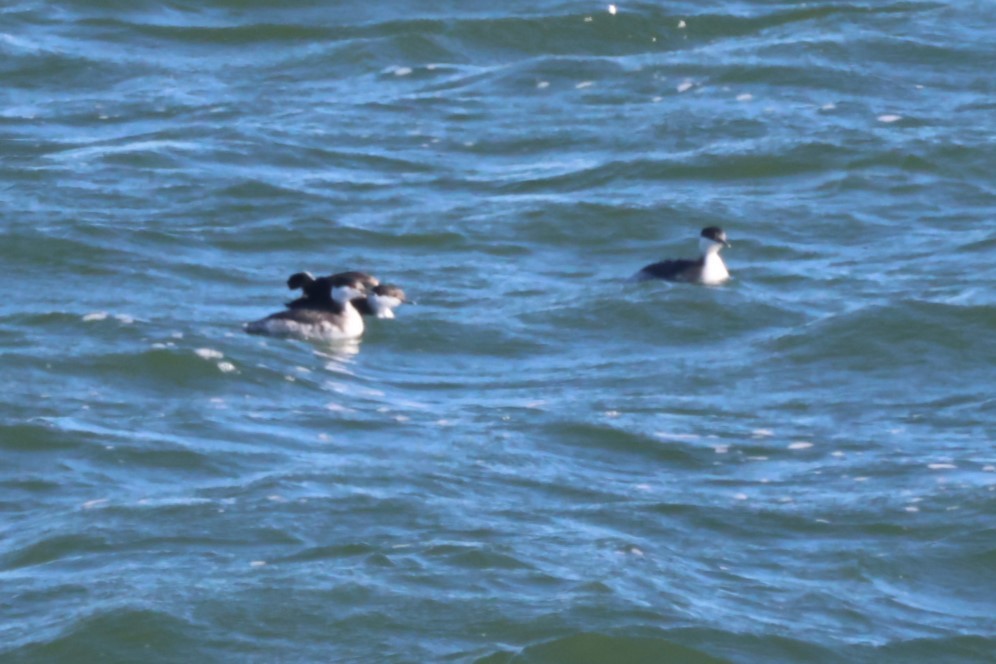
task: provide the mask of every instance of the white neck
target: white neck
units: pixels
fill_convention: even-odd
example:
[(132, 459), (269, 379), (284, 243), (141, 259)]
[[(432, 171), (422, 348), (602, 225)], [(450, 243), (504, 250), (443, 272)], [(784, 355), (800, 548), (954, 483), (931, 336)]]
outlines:
[(364, 295), (356, 289), (349, 286), (341, 286), (331, 289), (331, 295), (332, 299), (341, 304), (351, 306), (350, 301), (354, 298)]
[(393, 319), (395, 316), (393, 312), (393, 308), (400, 306), (401, 302), (398, 298), (388, 295), (379, 295), (373, 294), (367, 297), (367, 301), (371, 304), (375, 317), (385, 319)]
[(362, 335), (365, 327), (362, 316), (349, 299), (342, 303), (343, 307), (342, 314), (343, 320), (342, 331), (346, 337), (357, 337)]
[(709, 256), (714, 254), (718, 256), (719, 251), (723, 248), (724, 245), (705, 237), (700, 237), (699, 244), (700, 251), (702, 255), (708, 258)]
[(722, 258), (720, 257), (718, 249), (711, 251), (704, 252), (704, 263), (702, 273), (702, 283), (707, 284), (717, 284), (721, 283), (729, 278), (729, 273)]

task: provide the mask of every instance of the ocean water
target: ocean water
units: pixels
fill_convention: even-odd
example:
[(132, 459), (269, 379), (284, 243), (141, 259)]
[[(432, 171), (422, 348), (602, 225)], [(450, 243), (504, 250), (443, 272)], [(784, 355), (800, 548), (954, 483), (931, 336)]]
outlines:
[[(714, 3), (435, 2), (9, 0), (0, 11), (0, 662), (761, 662), (996, 662), (996, 649), (996, 12), (990, 2), (722, 0)], [(246, 336), (241, 324), (281, 309), (290, 273), (363, 269), (404, 287), (414, 301), (389, 321), (371, 321), (360, 344), (333, 345)], [(695, 256), (699, 228), (722, 225), (734, 246), (724, 254), (734, 279), (722, 287), (626, 282), (635, 269), (661, 258)]]

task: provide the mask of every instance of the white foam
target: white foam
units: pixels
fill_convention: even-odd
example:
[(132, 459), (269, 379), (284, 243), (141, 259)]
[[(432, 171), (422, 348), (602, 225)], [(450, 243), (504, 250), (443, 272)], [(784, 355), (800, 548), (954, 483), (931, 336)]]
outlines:
[(100, 311), (98, 312), (93, 312), (82, 316), (82, 321), (85, 322), (101, 321), (106, 319), (108, 316), (107, 312)]
[(902, 119), (902, 116), (894, 114), (884, 114), (878, 116), (877, 119), (879, 122), (888, 123), (893, 123), (898, 121)]
[(207, 348), (198, 348), (200, 349), (195, 349), (194, 353), (198, 356), (205, 360), (220, 359), (224, 357), (223, 353), (219, 351), (213, 349)]
[(594, 86), (594, 81), (584, 81), (579, 83), (575, 86), (576, 88), (577, 89), (583, 89)]
[(217, 364), (219, 370), (224, 373), (228, 373), (236, 371), (235, 365), (230, 362), (224, 361)]
[(749, 93), (744, 93), (737, 96), (736, 99), (737, 101), (744, 102), (750, 101), (753, 99), (753, 95)]
[[(549, 81), (539, 81), (536, 86), (539, 89), (545, 89), (549, 87), (550, 85)], [(472, 141), (469, 145), (473, 145)]]
[(679, 20), (677, 27), (679, 29), (685, 29), (687, 26), (686, 22), (683, 20)]
[(759, 428), (752, 431), (752, 438), (760, 438), (771, 437), (775, 434), (772, 430), (763, 428)]
[(134, 323), (135, 319), (131, 316), (126, 314), (117, 314), (113, 317), (121, 323), (126, 325)]
[(90, 509), (101, 506), (107, 503), (109, 499), (96, 499), (85, 502), (81, 505), (82, 509)]
[(617, 11), (617, 8), (615, 4), (610, 4), (608, 7), (608, 12), (612, 15), (616, 15)]
[(738, 493), (733, 496), (733, 498), (737, 500), (742, 501), (748, 500), (748, 495), (744, 493)]
[(983, 473), (984, 472), (996, 472), (996, 466), (992, 465), (987, 465), (982, 468)]
[(835, 110), (836, 108), (836, 104), (831, 102), (832, 103), (827, 103), (822, 105), (819, 110), (828, 111)]
[(716, 454), (727, 454), (729, 451), (729, 445), (718, 445), (713, 448)]
[(930, 463), (927, 467), (932, 470), (944, 470), (955, 469), (958, 467), (954, 464), (948, 463)]
[(688, 441), (693, 441), (700, 440), (701, 436), (697, 434), (689, 434), (675, 433), (664, 431), (658, 431), (654, 433), (659, 438), (667, 440)]
[(398, 67), (394, 69), (393, 74), (400, 77), (409, 75), (413, 73), (413, 69), (409, 67)]
[(256, 561), (252, 561), (248, 564), (253, 568), (257, 568), (262, 567), (267, 565), (267, 562), (262, 560), (254, 560)]
[(788, 449), (793, 450), (797, 450), (808, 449), (813, 447), (813, 443), (805, 441), (795, 441), (788, 445)]
[(678, 93), (682, 93), (694, 87), (694, 83), (690, 80), (686, 80), (679, 84), (676, 89)]

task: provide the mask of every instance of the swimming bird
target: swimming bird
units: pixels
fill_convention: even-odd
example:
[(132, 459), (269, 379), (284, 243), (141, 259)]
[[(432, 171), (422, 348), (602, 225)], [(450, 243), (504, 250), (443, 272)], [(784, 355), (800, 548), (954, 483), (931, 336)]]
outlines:
[(655, 279), (716, 285), (726, 281), (730, 275), (719, 253), (722, 248), (731, 246), (724, 231), (718, 227), (712, 226), (703, 229), (700, 234), (699, 244), (701, 255), (697, 260), (680, 259), (676, 260), (667, 260), (647, 265), (634, 275), (633, 279), (639, 281)]
[(404, 291), (398, 286), (391, 284), (378, 284), (366, 297), (354, 299), (352, 303), (361, 314), (383, 319), (393, 319), (395, 315), (393, 310), (407, 301)]
[(323, 299), (329, 291), (328, 281), (332, 279), (345, 277), (358, 279), (368, 288), (367, 296), (353, 299), (352, 304), (362, 315), (380, 318), (394, 318), (393, 310), (407, 301), (404, 291), (398, 286), (391, 284), (381, 284), (377, 278), (364, 272), (348, 271), (325, 277), (316, 278), (308, 272), (295, 273), (288, 278), (287, 283), (289, 290), (302, 289), (304, 296), (289, 302), (284, 305), (291, 309), (312, 306), (316, 304), (327, 304)]
[(324, 277), (315, 278), (310, 272), (301, 272), (293, 274), (287, 279), (287, 287), (291, 290), (302, 290), (304, 296), (285, 304), (289, 308), (295, 308), (308, 305), (316, 301), (321, 301), (329, 296), (331, 280), (339, 278), (354, 279), (360, 282), (368, 289), (374, 288), (380, 284), (379, 280), (375, 277), (366, 273), (357, 271), (347, 271)]
[(365, 327), (362, 317), (351, 301), (367, 296), (367, 285), (354, 273), (344, 273), (320, 279), (305, 280), (311, 293), (300, 304), (245, 325), (247, 333), (274, 336), (286, 336), (309, 339), (338, 340), (357, 338), (363, 334)]

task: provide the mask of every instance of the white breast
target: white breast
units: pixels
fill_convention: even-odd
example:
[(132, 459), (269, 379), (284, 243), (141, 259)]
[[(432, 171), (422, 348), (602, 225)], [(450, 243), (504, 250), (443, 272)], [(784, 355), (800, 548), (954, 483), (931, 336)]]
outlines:
[(729, 278), (729, 273), (722, 259), (718, 253), (710, 253), (705, 256), (701, 279), (703, 284), (712, 285), (720, 284)]
[(353, 338), (361, 336), (365, 328), (362, 315), (347, 301), (342, 314), (343, 317), (341, 331), (342, 338)]
[(370, 294), (367, 299), (371, 306), (376, 317), (382, 319), (391, 319), (396, 318), (392, 309), (400, 306), (401, 300), (396, 297), (388, 295), (384, 295)]

